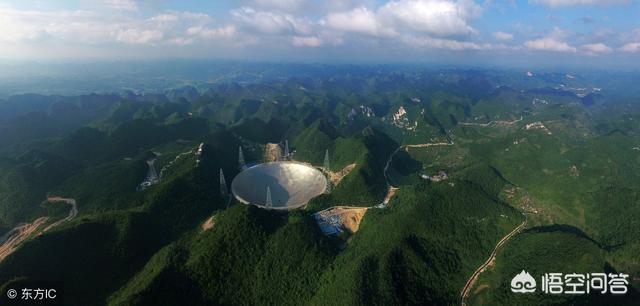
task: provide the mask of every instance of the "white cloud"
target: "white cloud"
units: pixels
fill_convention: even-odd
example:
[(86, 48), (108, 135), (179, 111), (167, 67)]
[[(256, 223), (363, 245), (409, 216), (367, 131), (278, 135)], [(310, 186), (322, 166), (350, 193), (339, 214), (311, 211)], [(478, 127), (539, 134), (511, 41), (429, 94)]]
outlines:
[(359, 7), (350, 11), (331, 13), (326, 18), (326, 25), (333, 29), (346, 32), (350, 32), (375, 36), (379, 35), (379, 26), (374, 13), (365, 7)]
[(627, 0), (530, 0), (530, 2), (535, 3), (546, 5), (552, 7), (578, 6), (593, 5), (611, 5), (627, 3), (630, 2)]
[(312, 25), (308, 20), (294, 17), (292, 15), (266, 11), (258, 11), (249, 7), (244, 7), (231, 12), (232, 16), (234, 20), (250, 31), (265, 34), (276, 35), (297, 33), (305, 35), (310, 33), (312, 29)]
[[(210, 15), (197, 12), (171, 11), (156, 11), (150, 1), (128, 0), (82, 0), (93, 4), (86, 10), (19, 10), (0, 3), (0, 48), (32, 47), (44, 50), (41, 46), (65, 46), (70, 49), (82, 47), (163, 51), (153, 47), (164, 46), (178, 50), (183, 45), (185, 50), (209, 50), (200, 46), (235, 50), (251, 44), (259, 44), (262, 48), (313, 47), (344, 46), (345, 50), (361, 49), (366, 53), (368, 48), (391, 48), (399, 54), (406, 48), (450, 50), (486, 50), (512, 52), (527, 50), (575, 53), (579, 55), (611, 54), (615, 51), (640, 52), (640, 29), (617, 34), (612, 30), (587, 34), (575, 33), (571, 35), (557, 28), (546, 34), (534, 37), (537, 26), (531, 25), (527, 28), (513, 27), (513, 33), (499, 31), (479, 34), (473, 23), (484, 12), (479, 0), (329, 0), (320, 2), (309, 0), (239, 0), (244, 6), (239, 6), (214, 19)], [(622, 1), (582, 0), (528, 0), (553, 6), (608, 4)], [(525, 43), (513, 44), (515, 32), (519, 38), (526, 37)]]
[(480, 8), (472, 1), (460, 1), (456, 2), (445, 0), (403, 0), (399, 1), (390, 1), (378, 10), (378, 16), (384, 25), (396, 28), (407, 29), (417, 32), (437, 36), (444, 36), (467, 35), (476, 31), (468, 24), (468, 19), (479, 14)]
[(637, 53), (640, 52), (640, 42), (634, 42), (632, 43), (628, 43), (622, 46), (619, 50), (625, 52), (633, 53)]
[(297, 47), (318, 47), (322, 45), (323, 43), (321, 39), (317, 37), (306, 37), (294, 36), (292, 39), (292, 44)]
[[(627, 43), (631, 43), (640, 41), (640, 28), (636, 28), (629, 31), (623, 32), (619, 34), (619, 37), (620, 41)], [(608, 36), (613, 36), (614, 33), (615, 35), (615, 32), (611, 31)]]
[(201, 26), (191, 27), (187, 29), (186, 34), (194, 36), (198, 36), (205, 39), (224, 38), (232, 38), (236, 33), (236, 27), (232, 25), (228, 25), (223, 27), (217, 28), (210, 28)]
[(308, 0), (252, 0), (250, 1), (244, 1), (250, 5), (248, 6), (253, 6), (269, 10), (275, 10), (289, 12), (293, 12), (298, 10), (308, 4)]
[(566, 52), (577, 52), (576, 48), (571, 46), (567, 43), (551, 37), (547, 37), (538, 39), (526, 41), (524, 44), (525, 47), (532, 50), (543, 51)]
[(414, 47), (420, 48), (435, 49), (441, 49), (461, 51), (462, 50), (485, 50), (493, 48), (490, 44), (480, 44), (472, 42), (455, 40), (455, 39), (438, 38), (428, 37), (423, 37), (410, 36), (402, 38), (402, 41), (408, 45)]
[(440, 37), (463, 36), (477, 32), (474, 28), (469, 25), (469, 20), (476, 17), (481, 13), (481, 9), (474, 1), (466, 0), (453, 1), (449, 0), (400, 0), (398, 1), (390, 1), (374, 11), (362, 6), (348, 11), (334, 12), (327, 15), (326, 20), (327, 26), (337, 30), (373, 36), (396, 36), (402, 33), (417, 33)]
[(502, 41), (509, 41), (513, 39), (513, 34), (508, 33), (500, 31), (496, 32), (495, 32), (492, 34), (495, 39)]
[[(116, 43), (139, 45), (177, 44), (182, 45), (190, 44), (199, 39), (203, 41), (215, 37), (231, 37), (235, 32), (235, 28), (227, 26), (215, 27), (212, 18), (205, 14), (198, 13), (169, 11), (144, 19), (138, 19), (125, 15), (115, 15), (86, 11), (22, 11), (7, 8), (0, 10), (0, 32), (4, 34), (0, 36), (0, 42), (19, 44), (50, 41), (63, 43), (67, 45), (90, 45)], [(188, 30), (196, 28), (200, 29), (198, 35), (190, 34)]]
[(155, 30), (126, 29), (118, 31), (116, 35), (116, 41), (131, 44), (143, 44), (156, 43), (161, 41), (164, 36), (162, 32)]
[(106, 6), (112, 9), (126, 11), (136, 11), (138, 10), (138, 6), (135, 0), (105, 0), (104, 3)]
[(323, 1), (324, 9), (331, 12), (351, 10), (352, 9), (358, 7), (370, 5), (372, 4), (373, 0), (326, 0)]
[(591, 44), (585, 44), (581, 46), (581, 49), (586, 53), (590, 55), (606, 54), (609, 53), (613, 52), (612, 48), (602, 43), (593, 43)]
[(576, 52), (578, 49), (563, 40), (569, 35), (566, 32), (556, 27), (549, 33), (545, 36), (541, 38), (537, 39), (529, 40), (524, 43), (524, 47), (531, 50), (540, 51), (567, 52)]

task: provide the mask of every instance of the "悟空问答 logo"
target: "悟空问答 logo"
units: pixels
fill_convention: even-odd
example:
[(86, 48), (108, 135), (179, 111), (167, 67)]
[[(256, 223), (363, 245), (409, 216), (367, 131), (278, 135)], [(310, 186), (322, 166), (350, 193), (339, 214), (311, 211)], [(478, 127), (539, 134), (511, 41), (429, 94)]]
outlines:
[(526, 271), (522, 270), (522, 272), (516, 275), (511, 281), (511, 288), (512, 292), (521, 293), (528, 293), (535, 292), (536, 288), (536, 282), (534, 278)]

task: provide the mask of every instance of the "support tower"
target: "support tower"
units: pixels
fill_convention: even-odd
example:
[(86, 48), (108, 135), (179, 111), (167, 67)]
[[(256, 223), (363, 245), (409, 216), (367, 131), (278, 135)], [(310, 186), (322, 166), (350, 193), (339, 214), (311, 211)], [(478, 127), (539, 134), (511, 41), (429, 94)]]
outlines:
[(265, 206), (269, 208), (271, 208), (273, 206), (271, 194), (270, 188), (271, 187), (267, 186), (266, 193), (266, 199)]
[(246, 169), (246, 165), (243, 152), (242, 149), (241, 145), (239, 148), (238, 157), (239, 164), (239, 168), (241, 171), (245, 169)]
[(327, 149), (325, 152), (323, 167), (327, 177), (326, 182), (326, 186), (325, 193), (329, 194), (330, 193), (332, 188), (331, 184), (330, 167), (329, 152)]

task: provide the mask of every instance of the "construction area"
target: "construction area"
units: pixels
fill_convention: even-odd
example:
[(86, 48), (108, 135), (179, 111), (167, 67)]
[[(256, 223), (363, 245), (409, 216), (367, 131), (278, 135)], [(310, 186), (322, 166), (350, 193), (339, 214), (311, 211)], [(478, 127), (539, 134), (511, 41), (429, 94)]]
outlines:
[(335, 206), (314, 214), (314, 217), (324, 235), (337, 235), (345, 231), (351, 234), (356, 233), (364, 216), (369, 208), (365, 207), (353, 207)]

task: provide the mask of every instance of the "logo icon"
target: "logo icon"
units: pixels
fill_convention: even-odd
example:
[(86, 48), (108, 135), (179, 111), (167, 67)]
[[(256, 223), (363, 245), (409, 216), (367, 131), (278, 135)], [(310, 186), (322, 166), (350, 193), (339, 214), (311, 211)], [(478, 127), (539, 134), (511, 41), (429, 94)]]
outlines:
[(535, 292), (536, 288), (536, 282), (534, 278), (526, 271), (522, 270), (522, 272), (516, 275), (511, 281), (511, 291), (518, 293), (528, 293)]

